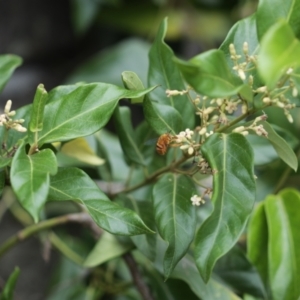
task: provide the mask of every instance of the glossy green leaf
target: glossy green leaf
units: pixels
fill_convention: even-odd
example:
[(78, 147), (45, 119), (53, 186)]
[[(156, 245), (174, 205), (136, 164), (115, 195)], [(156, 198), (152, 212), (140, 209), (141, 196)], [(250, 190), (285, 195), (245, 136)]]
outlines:
[(44, 115), (44, 123), (43, 130), (39, 132), (39, 136), (38, 140), (39, 144), (49, 143), (56, 141), (64, 141), (91, 134), (102, 128), (109, 120), (118, 102), (122, 98), (132, 98), (139, 97), (151, 91), (154, 88), (150, 88), (142, 91), (129, 91), (113, 85), (102, 83), (96, 83), (78, 86), (73, 92), (69, 93), (66, 96), (51, 102), (46, 105)]
[(43, 84), (39, 84), (37, 88), (34, 98), (32, 107), (30, 120), (29, 125), (29, 129), (32, 133), (33, 132), (41, 131), (43, 127), (43, 121), (44, 109), (47, 99), (47, 92), (45, 89)]
[(299, 0), (288, 0), (284, 1), (278, 0), (260, 0), (259, 3), (256, 15), (257, 15), (257, 31), (260, 40), (270, 27), (280, 20), (284, 20), (288, 22), (292, 28), (295, 34), (299, 39), (300, 35), (300, 21), (299, 23), (300, 15), (300, 4)]
[(6, 84), (12, 75), (15, 69), (22, 64), (22, 59), (18, 56), (10, 54), (5, 54), (7, 55), (0, 55), (0, 75), (1, 73), (0, 80), (0, 92), (3, 90)]
[(259, 298), (266, 299), (266, 294), (263, 283), (257, 271), (253, 265), (249, 261), (246, 257), (244, 251), (238, 246), (236, 246), (220, 259), (218, 261), (214, 269), (214, 274), (216, 274), (238, 294), (245, 294), (245, 293), (253, 295)]
[(298, 299), (300, 295), (300, 246), (300, 233), (298, 229), (300, 225), (300, 196), (298, 191), (290, 189), (291, 190), (283, 190), (279, 195), (268, 197), (265, 202), (265, 208), (268, 226), (269, 236), (268, 251), (269, 273), (269, 277), (272, 294), (274, 300), (287, 299)]
[(131, 38), (121, 42), (116, 45), (109, 47), (93, 56), (92, 58), (82, 64), (67, 81), (68, 83), (87, 82), (104, 82), (122, 86), (121, 73), (125, 70), (130, 70), (138, 74), (144, 84), (147, 82), (148, 61), (149, 43), (135, 38)]
[(194, 128), (195, 120), (194, 108), (187, 95), (167, 97), (166, 92), (167, 89), (172, 90), (187, 90), (177, 65), (174, 60), (174, 54), (172, 50), (164, 41), (167, 29), (167, 18), (165, 18), (161, 24), (154, 42), (150, 50), (149, 57), (150, 65), (148, 75), (148, 82), (149, 86), (156, 85), (161, 85), (151, 93), (150, 98), (157, 103), (170, 106), (176, 109), (181, 114), (184, 128)]
[(259, 52), (258, 61), (258, 69), (261, 76), (264, 81), (269, 88), (273, 88), (276, 84), (280, 77), (290, 68), (299, 66), (300, 62), (299, 60), (300, 52), (300, 42), (296, 38), (290, 26), (286, 22), (281, 21), (276, 23), (268, 30), (264, 36), (261, 41), (261, 47)]
[(298, 165), (298, 161), (297, 157), (295, 153), (288, 143), (280, 136), (279, 136), (269, 123), (265, 122), (263, 122), (264, 129), (268, 132), (268, 139), (269, 141), (272, 145), (280, 158), (295, 171), (297, 171)]
[(171, 174), (167, 174), (160, 179), (154, 186), (153, 191), (153, 197), (154, 213), (157, 227), (160, 234), (164, 240), (168, 242), (169, 245), (164, 258), (164, 273), (166, 278), (168, 278), (179, 260), (183, 257), (194, 237), (196, 222), (195, 208), (191, 204), (190, 198), (195, 192), (195, 188), (193, 183), (187, 176), (179, 176)]
[(115, 128), (120, 140), (121, 146), (125, 155), (129, 160), (131, 162), (143, 165), (145, 164), (143, 156), (139, 149), (135, 140), (135, 134), (132, 126), (131, 119), (131, 113), (129, 107), (116, 107), (114, 113), (114, 118)]
[(244, 84), (242, 80), (231, 72), (226, 60), (225, 55), (222, 50), (210, 50), (194, 57), (187, 62), (177, 59), (178, 65), (186, 81), (199, 93), (212, 97), (224, 97), (239, 94), (246, 100), (251, 101), (253, 97), (251, 89), (248, 84)]
[(169, 132), (176, 133), (182, 130), (182, 117), (176, 109), (171, 106), (166, 105), (157, 103), (152, 101), (146, 97), (143, 103), (143, 106), (145, 118), (150, 127), (159, 135), (165, 133)]
[(42, 150), (32, 155), (27, 155), (25, 151), (25, 145), (19, 146), (19, 148), (13, 158), (11, 168), (11, 182), (13, 189), (22, 205), (30, 214), (36, 223), (38, 220), (40, 211), (46, 202), (50, 183), (50, 174), (54, 175), (57, 171), (57, 165), (56, 158), (52, 150), (48, 149)]
[(5, 170), (3, 169), (1, 170), (0, 171), (0, 197), (2, 197), (3, 191), (5, 186), (6, 174)]
[(94, 247), (86, 259), (83, 264), (86, 267), (93, 267), (97, 266), (114, 258), (119, 257), (134, 247), (131, 245), (127, 245), (121, 244), (115, 236), (107, 232), (104, 232), (101, 236), (99, 240)]
[[(126, 88), (130, 90), (143, 90), (144, 88), (144, 86), (141, 80), (135, 72), (129, 71), (123, 71), (121, 75), (123, 83), (125, 87)], [(132, 99), (131, 102), (132, 103), (142, 103), (144, 98), (144, 96), (140, 96), (142, 97)]]
[(214, 209), (211, 215), (205, 221), (199, 229), (196, 236), (195, 247), (195, 253), (196, 263), (200, 273), (206, 283), (209, 279), (213, 268), (217, 260), (231, 249), (237, 241), (243, 230), (254, 205), (255, 197), (255, 181), (253, 171), (253, 150), (243, 135), (234, 133), (229, 135), (221, 134), (213, 134), (200, 149), (214, 171), (213, 180), (213, 189), (214, 191), (212, 200), (214, 204)]
[(14, 299), (13, 295), (15, 286), (20, 273), (20, 269), (17, 267), (16, 266), (13, 272), (9, 277), (0, 295), (0, 300), (12, 300)]
[(76, 168), (60, 168), (58, 173), (55, 176), (51, 177), (51, 181), (48, 199), (54, 201), (76, 200), (82, 202), (91, 216), (98, 226), (113, 234), (128, 235), (132, 235), (148, 233), (153, 233), (153, 231), (147, 227), (138, 215), (134, 212), (115, 203), (110, 201), (108, 197), (103, 193), (89, 176), (81, 170)]

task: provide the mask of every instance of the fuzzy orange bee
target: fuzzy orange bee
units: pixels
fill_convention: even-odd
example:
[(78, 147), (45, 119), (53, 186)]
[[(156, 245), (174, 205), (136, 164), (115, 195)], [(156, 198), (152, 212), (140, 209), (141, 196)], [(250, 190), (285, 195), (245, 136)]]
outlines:
[(170, 145), (173, 140), (173, 136), (169, 133), (165, 133), (160, 136), (159, 137), (156, 144), (156, 152), (160, 155), (165, 155)]

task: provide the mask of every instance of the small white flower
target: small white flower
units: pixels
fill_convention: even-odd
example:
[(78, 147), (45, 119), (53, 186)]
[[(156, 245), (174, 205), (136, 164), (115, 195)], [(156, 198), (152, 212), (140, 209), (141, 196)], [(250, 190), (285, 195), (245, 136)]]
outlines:
[(191, 139), (191, 137), (194, 133), (194, 131), (193, 131), (188, 128), (185, 130), (185, 135), (187, 139)]
[(205, 200), (201, 197), (197, 195), (193, 195), (195, 196), (192, 196), (190, 200), (192, 201), (192, 205), (196, 206), (200, 206), (200, 205), (205, 203)]

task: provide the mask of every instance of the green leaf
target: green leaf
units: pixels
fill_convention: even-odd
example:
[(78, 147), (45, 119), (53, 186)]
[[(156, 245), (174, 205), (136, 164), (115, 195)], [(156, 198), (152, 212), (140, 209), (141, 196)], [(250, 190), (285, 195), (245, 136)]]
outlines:
[(0, 75), (1, 73), (0, 80), (0, 92), (3, 90), (6, 84), (12, 75), (12, 74), (16, 68), (22, 64), (22, 60), (19, 56), (8, 54), (4, 55), (0, 55)]
[(85, 267), (89, 267), (89, 268), (97, 266), (114, 258), (119, 257), (133, 248), (133, 246), (131, 245), (127, 245), (121, 244), (115, 236), (107, 232), (104, 232), (86, 259), (83, 264)]
[(268, 133), (268, 139), (269, 141), (272, 145), (280, 158), (289, 166), (296, 172), (298, 167), (298, 159), (292, 148), (290, 146), (283, 138), (279, 136), (269, 123), (265, 122), (260, 123), (263, 124), (264, 128)]
[[(141, 80), (135, 72), (129, 71), (123, 71), (121, 75), (123, 83), (125, 87), (126, 88), (130, 90), (143, 90), (144, 88), (144, 86)], [(136, 98), (131, 100), (131, 103), (135, 104), (136, 103), (142, 103), (144, 98), (144, 96), (140, 96), (142, 97)]]
[(268, 197), (265, 202), (265, 207), (269, 233), (268, 253), (269, 271), (269, 276), (272, 294), (274, 300), (287, 299), (298, 299), (300, 295), (300, 288), (299, 284), (300, 280), (300, 250), (299, 246), (300, 242), (300, 233), (298, 229), (300, 225), (300, 220), (299, 216), (300, 208), (300, 196), (298, 191), (290, 189), (281, 191), (280, 195)]
[(44, 115), (44, 123), (43, 130), (40, 131), (38, 140), (39, 144), (50, 143), (56, 141), (64, 141), (91, 134), (102, 128), (109, 120), (118, 102), (122, 98), (132, 98), (139, 97), (151, 91), (154, 88), (150, 88), (142, 91), (129, 91), (113, 85), (102, 83), (93, 83), (79, 86), (70, 93), (67, 93), (66, 96), (51, 102), (46, 105)]
[(253, 150), (245, 138), (240, 134), (233, 133), (228, 135), (222, 134), (214, 134), (205, 142), (201, 149), (204, 156), (208, 161), (211, 167), (214, 171), (213, 182), (213, 197), (214, 209), (211, 215), (205, 221), (199, 229), (196, 236), (195, 247), (195, 253), (196, 263), (200, 273), (206, 283), (209, 278), (216, 261), (233, 247), (244, 229), (245, 225), (252, 210), (255, 199), (255, 183), (253, 171)]
[(12, 159), (12, 157), (0, 157), (0, 168), (3, 168), (9, 165)]
[(38, 220), (40, 211), (43, 207), (47, 199), (50, 181), (49, 175), (57, 173), (57, 165), (56, 158), (52, 150), (46, 149), (40, 151), (32, 155), (27, 155), (25, 151), (25, 145), (21, 145), (13, 157), (11, 169), (11, 184), (21, 204), (30, 214), (36, 223)]
[(224, 97), (239, 94), (246, 100), (251, 101), (253, 97), (251, 89), (248, 85), (243, 83), (241, 79), (233, 74), (229, 68), (223, 51), (219, 50), (210, 50), (194, 57), (187, 62), (177, 59), (177, 63), (185, 79), (197, 92), (214, 98), (217, 97)]
[(195, 192), (195, 188), (193, 183), (187, 176), (179, 176), (171, 174), (166, 174), (153, 186), (153, 200), (155, 220), (160, 234), (164, 240), (168, 242), (169, 245), (164, 258), (164, 270), (165, 278), (168, 278), (179, 260), (183, 257), (194, 237), (196, 222), (195, 208), (191, 204), (190, 198)]
[(178, 132), (182, 129), (182, 117), (176, 109), (171, 106), (160, 104), (152, 101), (146, 97), (143, 103), (143, 106), (145, 118), (150, 127), (158, 134), (160, 135), (164, 133), (171, 132), (174, 134)]
[(118, 134), (120, 140), (121, 146), (125, 155), (129, 160), (131, 162), (136, 163), (141, 165), (145, 165), (143, 156), (138, 147), (135, 138), (135, 134), (131, 122), (131, 115), (129, 107), (116, 107), (114, 114), (114, 118), (115, 128)]
[(300, 21), (299, 23), (300, 15), (300, 2), (297, 0), (288, 0), (284, 1), (278, 0), (260, 0), (259, 3), (256, 15), (257, 15), (257, 29), (258, 35), (260, 40), (272, 25), (273, 25), (280, 20), (285, 20), (289, 23), (297, 37), (300, 38)]
[(43, 119), (44, 109), (47, 99), (47, 92), (45, 89), (43, 84), (39, 84), (37, 88), (33, 102), (32, 108), (30, 121), (29, 124), (29, 129), (32, 133), (33, 132), (41, 131), (43, 127)]
[(263, 37), (261, 41), (261, 47), (259, 52), (258, 61), (258, 69), (261, 76), (265, 83), (269, 88), (269, 89), (273, 88), (281, 76), (290, 68), (299, 66), (300, 47), (300, 43), (296, 38), (290, 26), (286, 22), (281, 21), (273, 25), (266, 33)]
[(132, 38), (123, 41), (116, 45), (105, 49), (81, 65), (67, 81), (68, 83), (87, 82), (105, 82), (121, 86), (123, 84), (120, 75), (125, 70), (130, 70), (138, 74), (144, 84), (147, 82), (148, 58), (149, 44), (139, 39)]
[(0, 300), (12, 300), (14, 299), (13, 294), (17, 279), (18, 279), (20, 273), (20, 269), (17, 267), (16, 266), (13, 272), (9, 277), (4, 287), (0, 296)]
[(149, 55), (150, 65), (148, 75), (148, 82), (149, 86), (155, 85), (159, 85), (161, 86), (151, 93), (150, 98), (158, 103), (170, 106), (176, 109), (181, 114), (184, 128), (193, 128), (195, 124), (195, 115), (193, 106), (187, 95), (167, 97), (166, 92), (167, 89), (172, 90), (186, 90), (186, 87), (177, 65), (174, 60), (174, 54), (172, 50), (164, 41), (167, 29), (167, 18), (165, 18), (161, 24), (154, 42), (150, 50)]
[(0, 197), (2, 197), (3, 191), (5, 186), (6, 174), (5, 170), (1, 169), (3, 170), (0, 170)]
[(148, 233), (153, 233), (153, 231), (147, 227), (138, 215), (134, 212), (115, 203), (110, 201), (108, 197), (104, 194), (86, 173), (76, 168), (60, 168), (58, 173), (51, 178), (50, 190), (49, 191), (48, 200), (53, 201), (57, 201), (76, 200), (82, 202), (91, 216), (98, 226), (113, 234), (128, 235), (132, 235)]

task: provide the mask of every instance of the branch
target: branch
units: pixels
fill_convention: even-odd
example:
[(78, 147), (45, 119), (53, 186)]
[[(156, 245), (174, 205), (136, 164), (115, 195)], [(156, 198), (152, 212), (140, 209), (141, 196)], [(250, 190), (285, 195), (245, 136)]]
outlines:
[(123, 257), (129, 269), (134, 282), (137, 288), (143, 299), (144, 300), (154, 300), (147, 285), (146, 285), (142, 279), (142, 276), (139, 271), (138, 268), (137, 264), (133, 257), (130, 253), (127, 253), (123, 255)]
[[(23, 241), (30, 237), (36, 233), (50, 228), (70, 222), (84, 223), (88, 224), (91, 229), (95, 232), (95, 225), (90, 216), (86, 213), (75, 213), (73, 214), (69, 214), (50, 219), (39, 222), (41, 223), (31, 225), (21, 230), (14, 235), (7, 239), (0, 247), (0, 258), (11, 248), (19, 242)], [(97, 234), (99, 234), (100, 229), (98, 227)]]

